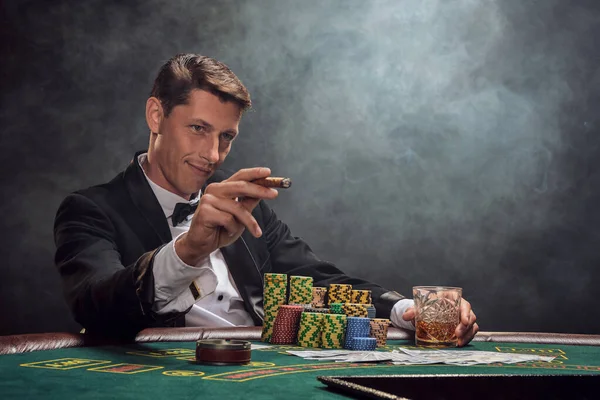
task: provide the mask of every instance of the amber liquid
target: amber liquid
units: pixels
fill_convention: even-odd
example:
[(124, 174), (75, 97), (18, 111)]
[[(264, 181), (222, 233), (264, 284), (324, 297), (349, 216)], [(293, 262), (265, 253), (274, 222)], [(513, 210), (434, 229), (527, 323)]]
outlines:
[(458, 323), (436, 322), (416, 321), (416, 346), (435, 347), (453, 347), (457, 345), (457, 339), (455, 332)]

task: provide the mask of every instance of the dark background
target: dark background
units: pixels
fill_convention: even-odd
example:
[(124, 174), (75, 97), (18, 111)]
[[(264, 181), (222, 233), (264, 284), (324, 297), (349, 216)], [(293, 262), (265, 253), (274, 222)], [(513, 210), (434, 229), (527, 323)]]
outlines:
[(68, 192), (109, 180), (126, 166), (135, 151), (147, 147), (148, 133), (144, 118), (144, 104), (159, 65), (178, 52), (197, 52), (226, 62), (250, 89), (255, 109), (245, 116), (227, 167), (270, 166), (276, 175), (291, 176), (295, 185), (272, 203), (279, 215), (325, 259), (335, 262), (346, 271), (410, 295), (411, 285), (444, 284), (461, 286), (476, 310), (482, 329), (600, 333), (598, 302), (600, 247), (600, 93), (600, 14), (597, 0), (531, 0), (249, 1), (3, 1), (0, 12), (2, 84), (0, 119), (1, 248), (0, 253), (0, 334), (78, 329), (63, 302), (59, 278), (53, 264), (53, 218), (59, 203)]

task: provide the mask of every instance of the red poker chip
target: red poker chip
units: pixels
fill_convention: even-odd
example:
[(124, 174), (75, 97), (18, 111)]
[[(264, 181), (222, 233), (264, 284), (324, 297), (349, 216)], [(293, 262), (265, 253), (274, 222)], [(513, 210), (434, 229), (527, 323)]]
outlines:
[(281, 307), (280, 308), (274, 324), (273, 331), (270, 342), (274, 344), (294, 344), (296, 341), (297, 333), (299, 328), (303, 307), (286, 305)]
[(273, 335), (271, 338), (271, 343), (274, 344), (294, 344), (296, 340), (296, 336), (277, 336)]
[(303, 307), (298, 305), (281, 305), (280, 307), (280, 311), (281, 309), (286, 310), (299, 310), (297, 309), (303, 310)]
[(296, 336), (297, 335), (292, 335), (288, 333), (280, 333), (277, 335), (273, 335), (272, 337), (273, 339), (284, 340), (294, 339)]

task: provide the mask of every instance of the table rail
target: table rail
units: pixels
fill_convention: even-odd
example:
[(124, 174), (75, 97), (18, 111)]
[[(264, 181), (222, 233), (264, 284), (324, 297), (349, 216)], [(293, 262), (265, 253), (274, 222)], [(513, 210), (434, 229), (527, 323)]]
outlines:
[[(127, 342), (104, 338), (86, 334), (64, 333), (38, 333), (34, 334), (28, 334), (0, 336), (0, 355), (75, 347), (123, 344)], [(201, 339), (223, 339), (260, 340), (261, 327), (206, 328), (183, 327), (185, 328), (151, 328), (140, 331), (133, 342), (139, 343), (195, 341)], [(474, 341), (489, 342), (551, 344), (600, 346), (600, 335), (522, 332), (480, 332), (475, 336)], [(388, 335), (388, 340), (408, 340), (413, 339), (414, 333), (403, 329), (389, 328)]]

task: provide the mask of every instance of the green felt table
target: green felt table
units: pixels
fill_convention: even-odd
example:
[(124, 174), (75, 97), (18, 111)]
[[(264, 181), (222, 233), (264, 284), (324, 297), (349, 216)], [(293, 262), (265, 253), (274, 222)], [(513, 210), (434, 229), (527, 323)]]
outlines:
[[(216, 398), (239, 399), (255, 398), (266, 399), (345, 398), (329, 390), (315, 378), (322, 375), (427, 374), (600, 374), (600, 347), (581, 345), (497, 342), (473, 342), (467, 349), (500, 352), (530, 353), (557, 357), (552, 363), (524, 363), (513, 365), (446, 366), (442, 365), (412, 366), (397, 366), (386, 363), (353, 364), (312, 361), (289, 355), (284, 351), (299, 348), (294, 346), (277, 346), (252, 350), (252, 363), (242, 366), (210, 366), (195, 364), (195, 341), (180, 341), (76, 347), (0, 355), (0, 398), (31, 398), (64, 399), (76, 398), (97, 399), (123, 399)], [(389, 351), (400, 346), (412, 346), (411, 340), (389, 340), (387, 346), (379, 351)]]

